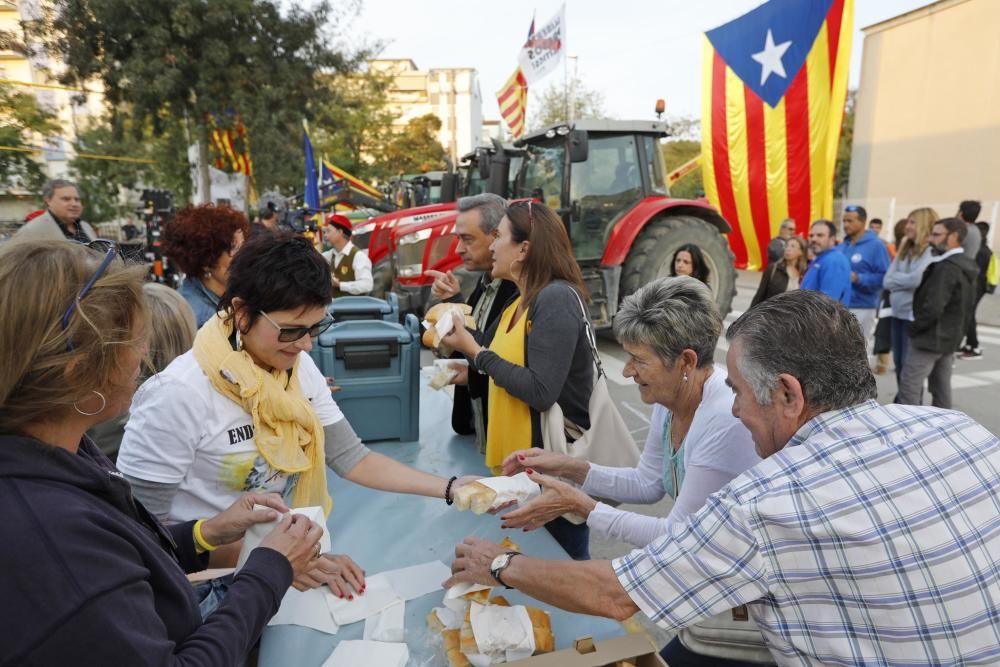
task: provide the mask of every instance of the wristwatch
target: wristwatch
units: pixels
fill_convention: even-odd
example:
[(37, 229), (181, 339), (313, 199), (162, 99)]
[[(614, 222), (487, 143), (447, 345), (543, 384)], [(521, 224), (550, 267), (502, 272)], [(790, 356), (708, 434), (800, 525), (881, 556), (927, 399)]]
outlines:
[(494, 558), (491, 565), (491, 574), (496, 581), (507, 589), (512, 589), (513, 587), (506, 584), (501, 578), (501, 574), (509, 565), (514, 556), (521, 555), (518, 551), (507, 551)]

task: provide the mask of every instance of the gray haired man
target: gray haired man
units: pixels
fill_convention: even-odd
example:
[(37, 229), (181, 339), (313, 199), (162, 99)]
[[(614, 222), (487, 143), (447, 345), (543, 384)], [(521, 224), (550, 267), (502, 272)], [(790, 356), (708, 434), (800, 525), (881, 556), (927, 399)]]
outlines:
[(1000, 440), (965, 414), (933, 408), (879, 404), (858, 321), (844, 306), (817, 291), (799, 290), (772, 297), (742, 315), (728, 330), (728, 381), (735, 394), (733, 412), (750, 431), (763, 461), (709, 497), (704, 507), (649, 545), (615, 561), (547, 561), (510, 553), (489, 542), (470, 537), (457, 547), (448, 586), (459, 582), (500, 583), (567, 610), (624, 619), (640, 611), (663, 629), (676, 630), (735, 606), (747, 604), (778, 664), (999, 664), (1000, 650), (994, 591), (999, 590), (1000, 517), (995, 508), (1000, 488)]
[[(454, 232), (457, 239), (456, 254), (462, 259), (464, 270), (476, 276), (475, 287), (467, 301), (472, 307), (472, 315), (480, 331), (485, 331), (494, 320), (500, 316), (505, 305), (518, 291), (511, 281), (493, 279), (491, 275), (493, 261), (490, 249), (506, 207), (505, 199), (494, 194), (484, 193), (459, 199), (457, 203), (458, 212)], [(485, 447), (486, 436), (488, 377), (477, 373), (469, 374), (467, 366), (456, 366), (461, 372), (452, 382), (456, 385), (452, 417), (452, 427), (459, 434), (476, 434), (477, 443), (482, 451)], [(461, 301), (461, 283), (454, 273), (429, 270), (425, 274), (433, 278), (432, 295), (440, 301)]]

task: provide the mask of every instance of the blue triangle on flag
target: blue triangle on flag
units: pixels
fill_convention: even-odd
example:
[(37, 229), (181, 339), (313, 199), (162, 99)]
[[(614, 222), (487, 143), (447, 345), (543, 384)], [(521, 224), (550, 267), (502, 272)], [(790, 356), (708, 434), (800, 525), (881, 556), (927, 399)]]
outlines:
[(777, 105), (802, 67), (829, 12), (833, 0), (771, 0), (746, 14), (706, 33), (708, 39), (724, 61), (745, 84), (772, 107)]

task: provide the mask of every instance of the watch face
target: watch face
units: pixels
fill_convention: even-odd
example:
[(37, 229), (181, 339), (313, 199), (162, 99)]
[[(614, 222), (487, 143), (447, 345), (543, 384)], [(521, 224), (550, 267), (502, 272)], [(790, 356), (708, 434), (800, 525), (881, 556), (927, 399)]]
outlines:
[(506, 566), (510, 558), (510, 554), (506, 553), (503, 553), (494, 558), (491, 565), (491, 570), (495, 571)]

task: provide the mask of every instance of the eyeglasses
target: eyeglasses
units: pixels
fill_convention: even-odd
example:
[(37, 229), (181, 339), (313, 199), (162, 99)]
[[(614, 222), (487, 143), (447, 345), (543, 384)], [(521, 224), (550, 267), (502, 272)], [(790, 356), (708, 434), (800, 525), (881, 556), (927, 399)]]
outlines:
[(287, 343), (297, 341), (307, 334), (313, 338), (317, 337), (329, 328), (334, 322), (332, 318), (325, 318), (315, 325), (308, 327), (303, 326), (295, 327), (283, 327), (277, 323), (262, 311), (258, 311), (259, 314), (278, 330), (278, 341)]
[[(64, 333), (68, 328), (71, 316), (88, 293), (105, 272), (110, 264), (117, 256), (124, 261), (125, 257), (119, 245), (113, 241), (102, 239), (97, 239), (87, 244), (88, 248), (106, 252), (97, 269), (81, 290), (74, 301), (69, 306), (62, 317), (61, 324)], [(72, 341), (67, 339), (67, 351), (73, 351)]]

